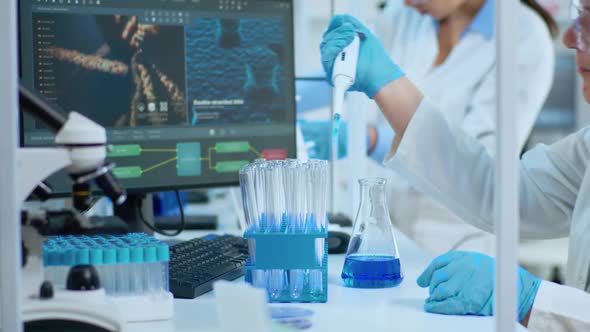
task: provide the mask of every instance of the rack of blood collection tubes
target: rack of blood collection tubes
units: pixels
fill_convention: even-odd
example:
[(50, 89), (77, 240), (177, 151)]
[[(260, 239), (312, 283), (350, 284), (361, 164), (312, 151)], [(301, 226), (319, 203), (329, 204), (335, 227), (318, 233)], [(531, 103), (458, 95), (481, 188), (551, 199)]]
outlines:
[(325, 243), (327, 236), (327, 220), (326, 215), (329, 173), (328, 162), (321, 160), (300, 161), (296, 160), (274, 161), (257, 160), (253, 163), (245, 166), (240, 171), (240, 182), (247, 227), (243, 237), (249, 241), (249, 259), (244, 268), (246, 281), (257, 287), (267, 289), (269, 302), (327, 302), (327, 247)]
[(168, 277), (169, 249), (168, 245), (145, 233), (131, 233), (123, 235), (58, 236), (47, 239), (43, 245), (43, 260), (45, 280), (50, 281), (56, 289), (64, 289), (69, 271), (73, 266), (82, 265), (93, 265), (98, 273), (101, 287), (110, 301), (119, 308), (124, 318), (128, 321), (137, 321), (167, 319), (171, 318), (173, 313), (173, 295), (168, 291), (169, 283)]

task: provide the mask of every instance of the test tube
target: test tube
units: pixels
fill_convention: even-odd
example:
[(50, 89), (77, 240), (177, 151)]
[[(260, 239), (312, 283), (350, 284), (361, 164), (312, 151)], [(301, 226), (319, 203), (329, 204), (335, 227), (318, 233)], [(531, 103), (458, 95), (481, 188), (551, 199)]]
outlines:
[(295, 227), (300, 230), (304, 232), (305, 218), (305, 190), (303, 186), (305, 182), (305, 175), (304, 163), (298, 165), (295, 172), (295, 200), (296, 204), (295, 209)]
[(243, 194), (245, 199), (245, 212), (247, 220), (247, 223), (249, 223), (249, 228), (253, 231), (260, 231), (260, 215), (259, 208), (257, 200), (256, 173), (257, 165), (249, 165), (244, 169), (244, 173), (242, 176), (244, 183), (244, 190)]
[(272, 269), (267, 271), (268, 280), (267, 283), (267, 290), (271, 298), (278, 299), (282, 294), (285, 282), (285, 271), (281, 269)]
[[(259, 203), (257, 200), (257, 195), (261, 195), (257, 191), (256, 180), (257, 172), (257, 168), (259, 168), (260, 163), (250, 165), (244, 169), (243, 175), (241, 179), (244, 183), (245, 192), (242, 192), (246, 199), (245, 211), (251, 225), (249, 229), (255, 232), (259, 232), (261, 230), (260, 225), (261, 218), (259, 208)], [(256, 270), (251, 271), (252, 284), (256, 287), (265, 288), (266, 278), (265, 270)], [(249, 255), (251, 264), (256, 264), (256, 241), (251, 238), (248, 242)]]
[[(280, 213), (277, 213), (278, 206), (277, 189), (275, 178), (275, 166), (269, 163), (264, 172), (265, 178), (265, 197), (266, 215), (268, 219), (269, 228), (267, 229), (269, 233), (275, 233), (280, 231)], [(272, 269), (268, 271), (267, 277), (268, 275), (267, 289), (270, 297), (276, 299), (281, 296), (285, 280), (284, 275), (284, 271), (280, 269)]]
[(116, 295), (125, 295), (130, 293), (131, 289), (132, 278), (130, 264), (130, 249), (123, 243), (119, 242), (117, 245), (117, 267), (115, 271), (116, 285)]
[(239, 171), (239, 178), (241, 193), (244, 215), (246, 225), (246, 229), (242, 230), (245, 232), (251, 228), (252, 220), (250, 215), (253, 209), (250, 205), (249, 200), (249, 196), (248, 169), (252, 166), (248, 165), (244, 165)]
[(57, 282), (54, 283), (54, 285), (61, 288), (61, 287), (65, 288), (66, 281), (68, 272), (70, 268), (76, 265), (76, 258), (77, 250), (70, 245), (69, 245), (64, 248), (62, 265), (58, 272)]
[[(298, 212), (298, 201), (297, 197), (299, 193), (296, 184), (296, 171), (299, 166), (296, 161), (290, 160), (285, 163), (283, 175), (283, 192), (285, 196), (286, 221), (287, 225), (286, 229), (288, 233), (301, 233), (302, 230), (297, 223), (296, 213)], [(287, 271), (288, 279), (287, 279), (289, 294), (292, 298), (296, 299), (301, 296), (304, 282), (304, 270), (293, 269)]]
[(158, 264), (158, 259), (156, 247), (151, 244), (146, 244), (143, 250), (143, 271), (144, 291), (150, 293), (162, 288), (160, 275), (162, 273), (160, 264)]
[(104, 267), (103, 261), (103, 253), (102, 248), (95, 244), (92, 244), (89, 250), (89, 259), (90, 265), (94, 266), (98, 273), (100, 283), (100, 287), (104, 288), (105, 284), (105, 280), (106, 280), (103, 267)]
[(101, 275), (103, 285), (107, 294), (112, 295), (117, 291), (116, 286), (116, 279), (115, 272), (119, 266), (116, 265), (117, 261), (117, 251), (111, 244), (106, 244), (103, 253), (103, 258), (104, 262), (103, 269), (103, 275)]
[(49, 277), (50, 272), (48, 264), (48, 256), (49, 248), (50, 248), (48, 243), (44, 243), (42, 246), (42, 251), (43, 271), (43, 276), (45, 280), (50, 280)]
[(316, 166), (313, 160), (309, 160), (307, 167), (306, 188), (306, 197), (308, 213), (307, 224), (307, 231), (311, 233), (316, 231), (317, 220), (316, 217), (316, 211), (315, 211), (317, 204), (316, 197), (317, 199), (317, 192), (316, 190), (317, 180), (315, 176), (315, 172)]
[(274, 199), (275, 195), (273, 192), (274, 191), (272, 173), (272, 166), (268, 165), (264, 170), (264, 181), (265, 189), (264, 193), (265, 205), (265, 215), (267, 219), (267, 232), (271, 233), (276, 232), (276, 228), (275, 211)]
[(143, 278), (144, 280), (143, 271), (143, 265), (144, 255), (143, 248), (139, 244), (135, 243), (133, 247), (130, 248), (130, 261), (131, 275), (130, 292), (135, 295), (139, 295), (144, 293), (144, 285)]
[(45, 271), (46, 269), (46, 278), (53, 283), (59, 280), (58, 270), (59, 252), (58, 248), (52, 247), (48, 247), (46, 256), (47, 256)]
[(159, 242), (157, 249), (157, 254), (160, 267), (160, 273), (158, 273), (160, 280), (160, 284), (162, 285), (161, 289), (165, 291), (169, 291), (169, 263), (170, 257), (169, 252), (169, 248), (167, 244)]
[(256, 218), (259, 224), (259, 232), (266, 232), (266, 223), (264, 215), (265, 209), (264, 202), (264, 190), (263, 169), (263, 165), (259, 163), (255, 165), (253, 172), (254, 178), (255, 190), (254, 197), (255, 195), (256, 213)]
[[(285, 194), (285, 190), (283, 178), (285, 174), (284, 170), (285, 166), (285, 161), (275, 161), (275, 167), (273, 171), (273, 175), (274, 185), (276, 192), (276, 209), (275, 215), (277, 219), (277, 232), (288, 231), (285, 223), (285, 213), (286, 209)], [(288, 288), (289, 278), (288, 280), (287, 270), (281, 270), (280, 275), (282, 279), (281, 291)]]
[[(265, 162), (258, 160), (255, 174), (256, 180), (256, 199), (258, 214), (258, 218), (260, 227), (259, 232), (266, 232), (270, 229), (269, 226), (266, 213), (267, 213), (266, 190), (264, 176), (267, 165)], [(263, 284), (265, 288), (267, 287), (270, 273), (270, 271), (266, 270), (262, 270), (256, 275), (259, 279), (259, 284)]]
[[(325, 230), (325, 226), (323, 224), (325, 220), (325, 214), (322, 210), (322, 204), (325, 204), (326, 199), (323, 195), (323, 186), (327, 176), (323, 170), (327, 169), (327, 165), (320, 161), (315, 161), (313, 169), (311, 173), (312, 177), (308, 186), (313, 206), (312, 218), (313, 222), (310, 224), (313, 232), (321, 232)], [(317, 297), (322, 296), (324, 292), (323, 275), (323, 269), (311, 269), (309, 272), (310, 292), (312, 297)], [(315, 242), (316, 261), (321, 267), (323, 263), (325, 240), (324, 238), (317, 238)]]

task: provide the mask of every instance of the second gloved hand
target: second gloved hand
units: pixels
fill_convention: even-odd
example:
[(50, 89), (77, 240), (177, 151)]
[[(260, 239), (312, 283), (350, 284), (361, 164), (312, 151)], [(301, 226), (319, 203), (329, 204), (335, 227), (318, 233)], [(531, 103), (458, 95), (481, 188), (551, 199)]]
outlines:
[[(310, 158), (314, 159), (331, 160), (331, 134), (331, 122), (326, 120), (320, 121), (298, 120), (297, 123), (299, 124), (305, 143), (310, 145), (307, 152), (309, 157)], [(346, 121), (341, 121), (338, 143), (338, 159), (344, 159), (347, 155), (347, 136), (348, 130)]]
[(349, 15), (337, 15), (331, 21), (327, 30), (324, 34), (320, 47), (323, 67), (331, 84), (332, 73), (335, 59), (344, 48), (349, 45), (357, 34), (360, 36), (360, 47), (355, 84), (349, 90), (364, 92), (367, 96), (371, 98), (382, 88), (389, 83), (405, 75), (400, 68), (391, 59), (381, 43), (366, 27), (355, 18)]
[[(429, 312), (456, 315), (477, 315), (488, 316), (493, 315), (494, 285), (494, 268), (495, 262), (493, 258), (482, 254), (470, 252), (449, 252), (436, 258), (419, 277), (417, 282), (420, 287), (429, 287), (429, 296), (423, 308)], [(518, 275), (518, 318), (520, 323), (525, 318), (532, 306), (541, 281), (519, 266)]]

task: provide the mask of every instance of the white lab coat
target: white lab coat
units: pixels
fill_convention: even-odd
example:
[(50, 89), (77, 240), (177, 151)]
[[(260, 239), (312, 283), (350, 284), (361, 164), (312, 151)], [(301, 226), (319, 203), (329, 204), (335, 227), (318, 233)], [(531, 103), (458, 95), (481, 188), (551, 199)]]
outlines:
[[(495, 150), (496, 117), (495, 92), (495, 41), (475, 32), (467, 32), (443, 64), (437, 67), (433, 65), (438, 53), (437, 31), (434, 19), (430, 16), (422, 15), (412, 8), (403, 5), (402, 0), (393, 0), (375, 25), (375, 33), (390, 52), (391, 57), (406, 73), (408, 77), (434, 103), (449, 122), (461, 128), (466, 134), (479, 140), (493, 154)], [(446, 252), (463, 239), (472, 239), (459, 248), (489, 253), (494, 253), (494, 237), (468, 225), (448, 210), (409, 186), (405, 179), (385, 170), (372, 169), (371, 171), (389, 179), (388, 196), (390, 211), (394, 224), (410, 237), (434, 254)], [(527, 139), (550, 89), (554, 71), (554, 50), (549, 31), (540, 17), (533, 11), (521, 4), (519, 8), (518, 51), (518, 73), (514, 75), (522, 82), (514, 108), (518, 131), (518, 146), (522, 148)], [(379, 117), (376, 122), (381, 135), (384, 130), (392, 130), (378, 111)], [(391, 136), (377, 144), (387, 144), (387, 148), (391, 142)]]
[[(581, 290), (590, 291), (590, 126), (549, 146), (539, 145), (525, 154), (520, 165), (520, 195), (521, 237), (526, 238), (542, 239), (570, 236), (570, 243), (566, 277), (566, 283), (569, 287), (543, 282), (535, 300), (529, 326), (532, 331), (590, 331), (590, 295)], [(483, 145), (455, 126), (451, 125), (432, 103), (424, 99), (413, 117), (399, 145), (393, 146), (384, 164), (409, 179), (419, 189), (435, 198), (465, 220), (484, 230), (493, 231), (494, 164), (493, 159)]]

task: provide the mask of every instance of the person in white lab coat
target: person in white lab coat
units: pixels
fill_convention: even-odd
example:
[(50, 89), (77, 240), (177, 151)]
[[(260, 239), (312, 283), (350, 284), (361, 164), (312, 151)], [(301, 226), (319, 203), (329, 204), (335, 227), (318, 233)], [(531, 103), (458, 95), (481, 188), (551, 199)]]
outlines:
[[(491, 154), (495, 154), (496, 113), (495, 94), (495, 0), (428, 0), (415, 4), (410, 0), (391, 0), (375, 25), (375, 34), (398, 65), (403, 69), (407, 76), (433, 103), (437, 104), (440, 112), (454, 126), (460, 127), (465, 133), (481, 142)], [(431, 253), (439, 254), (454, 248), (484, 252), (490, 254), (494, 252), (494, 237), (466, 223), (453, 213), (427, 196), (420, 193), (403, 178), (381, 165), (394, 135), (393, 131), (377, 109), (378, 115), (374, 124), (369, 127), (369, 156), (377, 162), (372, 165), (372, 173), (388, 178), (388, 194), (389, 208), (393, 223), (403, 232)], [(518, 64), (516, 76), (522, 79), (515, 104), (517, 128), (517, 145), (522, 150), (550, 90), (553, 77), (555, 56), (551, 37), (557, 34), (557, 27), (550, 15), (533, 0), (520, 1), (518, 12)]]
[[(397, 134), (384, 163), (397, 171), (418, 188), (434, 197), (466, 220), (485, 230), (493, 231), (494, 181), (494, 158), (482, 143), (464, 132), (459, 126), (448, 121), (437, 104), (430, 101), (393, 61), (377, 38), (355, 18), (346, 15), (333, 18), (321, 44), (322, 61), (327, 77), (331, 77), (334, 60), (356, 35), (362, 35), (356, 80), (350, 90), (363, 92), (375, 100), (388, 122)], [(570, 236), (570, 244), (565, 286), (538, 279), (523, 269), (519, 268), (518, 289), (518, 319), (532, 331), (590, 331), (590, 219), (590, 126), (549, 146), (541, 145), (527, 152), (520, 162), (520, 197), (521, 236), (531, 238), (550, 238)], [(437, 257), (416, 280), (421, 287), (429, 287), (429, 295), (424, 306), (425, 311), (444, 314), (475, 315), (493, 315), (494, 258), (478, 253), (453, 251)], [(584, 83), (583, 96), (590, 103), (590, 0), (581, 0), (584, 6), (576, 6), (578, 14), (563, 38), (567, 47), (576, 50), (576, 62)], [(515, 103), (515, 115), (519, 111)]]

